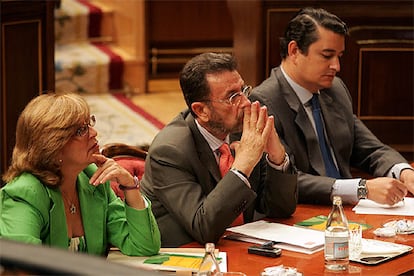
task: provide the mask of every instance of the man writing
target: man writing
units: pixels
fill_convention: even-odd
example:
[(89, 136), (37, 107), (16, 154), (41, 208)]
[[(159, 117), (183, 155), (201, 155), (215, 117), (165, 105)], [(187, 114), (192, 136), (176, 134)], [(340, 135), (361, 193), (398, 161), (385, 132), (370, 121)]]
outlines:
[[(269, 114), (275, 116), (275, 126), (298, 172), (299, 203), (331, 204), (331, 198), (335, 195), (340, 195), (344, 203), (353, 204), (360, 199), (368, 198), (379, 203), (392, 205), (402, 200), (408, 191), (414, 193), (414, 171), (404, 158), (399, 153), (380, 142), (364, 124), (353, 114), (351, 97), (346, 86), (335, 74), (340, 71), (340, 59), (345, 50), (345, 36), (347, 32), (347, 25), (336, 16), (322, 9), (307, 8), (300, 11), (289, 23), (281, 42), (282, 64), (278, 67), (273, 69), (270, 77), (253, 90), (250, 99), (259, 101), (268, 108)], [(361, 169), (377, 177), (372, 179), (351, 178), (350, 166)]]

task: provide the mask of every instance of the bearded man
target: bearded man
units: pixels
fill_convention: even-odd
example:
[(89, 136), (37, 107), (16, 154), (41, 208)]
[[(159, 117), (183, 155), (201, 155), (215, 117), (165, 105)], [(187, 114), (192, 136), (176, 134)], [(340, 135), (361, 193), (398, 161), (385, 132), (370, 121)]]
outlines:
[[(160, 229), (163, 247), (177, 247), (196, 240), (201, 244), (218, 241), (229, 226), (252, 221), (260, 217), (289, 217), (295, 212), (297, 200), (297, 177), (275, 129), (273, 116), (268, 116), (266, 107), (261, 107), (258, 102), (251, 103), (247, 98), (252, 88), (245, 84), (237, 69), (237, 63), (232, 55), (219, 53), (205, 53), (195, 57), (187, 62), (180, 74), (180, 85), (188, 108), (182, 112), (157, 135), (150, 146), (146, 162), (145, 171), (141, 186), (143, 193), (152, 201), (152, 209)], [(239, 137), (235, 142), (231, 137)]]

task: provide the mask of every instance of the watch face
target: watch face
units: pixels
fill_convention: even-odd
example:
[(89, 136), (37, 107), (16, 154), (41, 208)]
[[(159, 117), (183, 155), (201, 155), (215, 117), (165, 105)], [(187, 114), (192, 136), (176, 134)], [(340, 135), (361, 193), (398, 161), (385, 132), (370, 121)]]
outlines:
[(367, 192), (365, 187), (359, 187), (358, 190), (358, 198), (361, 199), (365, 199), (367, 195)]

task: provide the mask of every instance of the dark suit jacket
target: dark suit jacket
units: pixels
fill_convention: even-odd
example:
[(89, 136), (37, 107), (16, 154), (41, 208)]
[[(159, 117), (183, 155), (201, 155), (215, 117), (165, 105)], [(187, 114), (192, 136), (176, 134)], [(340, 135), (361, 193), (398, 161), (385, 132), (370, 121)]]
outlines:
[(230, 172), (221, 178), (216, 159), (207, 142), (199, 131), (191, 114), (186, 110), (180, 114), (156, 136), (149, 149), (142, 185), (142, 191), (148, 196), (152, 203), (153, 212), (156, 217), (161, 233), (162, 247), (169, 247), (179, 246), (195, 240), (202, 244), (209, 242), (217, 242), (224, 232), (240, 213), (244, 210), (244, 222), (252, 221), (255, 210), (272, 217), (288, 217), (295, 211), (297, 199), (297, 183), (296, 174), (290, 173), (283, 173), (268, 166), (264, 157), (255, 168), (249, 179), (252, 190), (237, 176)]
[[(275, 127), (295, 165), (298, 171), (299, 203), (331, 204), (330, 195), (335, 179), (321, 176), (326, 175), (316, 135), (309, 119), (299, 99), (283, 75), (278, 66), (272, 70), (270, 77), (254, 89), (250, 97), (252, 101), (258, 100), (261, 104), (267, 106), (269, 114), (275, 116)], [(347, 88), (340, 78), (335, 77), (331, 88), (321, 90), (319, 98), (328, 136), (335, 155), (340, 172), (343, 178), (351, 178), (350, 166), (355, 167), (376, 176), (384, 176), (395, 163), (407, 162), (399, 153), (380, 142), (368, 128), (353, 114), (351, 97)]]

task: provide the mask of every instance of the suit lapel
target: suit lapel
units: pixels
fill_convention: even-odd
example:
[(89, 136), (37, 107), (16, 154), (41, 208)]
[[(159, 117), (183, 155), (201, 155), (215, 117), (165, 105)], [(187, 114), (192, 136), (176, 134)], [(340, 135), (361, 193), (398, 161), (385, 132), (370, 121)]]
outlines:
[[(283, 96), (288, 104), (291, 110), (295, 111), (295, 123), (300, 129), (304, 134), (306, 147), (307, 151), (307, 155), (309, 158), (309, 163), (312, 168), (321, 175), (325, 175), (325, 170), (321, 153), (319, 149), (318, 139), (306, 112), (296, 94), (288, 83), (279, 68), (276, 75), (280, 82), (284, 85), (284, 89), (282, 89)], [(285, 139), (289, 140), (288, 135)]]
[(68, 242), (68, 234), (67, 229), (66, 218), (63, 201), (61, 194), (57, 189), (47, 188), (50, 197), (53, 202), (53, 206), (50, 210), (50, 240), (49, 244), (53, 244), (63, 248), (67, 249), (69, 245)]
[[(106, 219), (105, 219), (107, 210), (103, 207), (107, 205), (103, 194), (99, 192), (99, 189), (104, 187), (101, 185), (95, 187), (89, 184), (89, 175), (82, 173), (78, 177), (78, 189), (80, 204), (82, 212), (82, 221), (88, 222), (83, 225), (88, 252), (99, 252), (102, 246), (105, 242), (105, 237), (103, 237), (105, 230), (104, 228)], [(94, 200), (87, 200), (91, 198), (94, 198)]]
[[(106, 206), (103, 193), (99, 192), (97, 188), (89, 184), (89, 178), (94, 172), (96, 167), (93, 165), (85, 169), (86, 174), (82, 173), (78, 176), (77, 185), (81, 210), (82, 221), (88, 222), (83, 224), (88, 252), (101, 252), (102, 244), (105, 244), (105, 237), (103, 237), (105, 224), (104, 223), (107, 210), (102, 206)], [(54, 204), (50, 210), (50, 240), (49, 244), (54, 244), (67, 249), (69, 245), (69, 239), (67, 229), (66, 219), (63, 201), (61, 194), (57, 189), (47, 188), (50, 197)], [(94, 197), (94, 200), (87, 200), (93, 197)]]
[(213, 177), (215, 179), (216, 183), (220, 181), (221, 177), (219, 169), (214, 155), (210, 147), (205, 139), (201, 134), (198, 129), (193, 116), (189, 115), (186, 119), (194, 137), (195, 145), (200, 160), (207, 168), (209, 172)]

